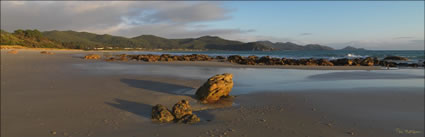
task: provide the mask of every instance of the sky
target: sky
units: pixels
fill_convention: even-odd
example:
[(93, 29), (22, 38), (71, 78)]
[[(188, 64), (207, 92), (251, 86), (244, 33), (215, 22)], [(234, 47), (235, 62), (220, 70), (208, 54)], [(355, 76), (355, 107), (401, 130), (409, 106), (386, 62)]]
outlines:
[(146, 34), (155, 35), (167, 38), (194, 38), (208, 35), (217, 36), (227, 39), (248, 42), (263, 40), (268, 40), (274, 42), (292, 42), (300, 44), (319, 44), (326, 45), (336, 48), (351, 46), (362, 48), (380, 50), (424, 50), (424, 1), (322, 1), (269, 1), (265, 2), (253, 1), (179, 1), (175, 2), (159, 1), (39, 1), (1, 1), (1, 29), (11, 32), (17, 29), (37, 29), (42, 31), (55, 30), (72, 30), (115, 35), (127, 37), (133, 37)]

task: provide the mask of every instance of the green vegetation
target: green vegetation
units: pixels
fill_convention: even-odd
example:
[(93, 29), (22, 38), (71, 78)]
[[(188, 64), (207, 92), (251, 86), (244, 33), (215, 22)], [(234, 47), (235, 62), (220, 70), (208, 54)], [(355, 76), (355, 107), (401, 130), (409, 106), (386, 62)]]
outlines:
[(1, 40), (0, 44), (3, 45), (20, 45), (25, 47), (38, 48), (62, 48), (64, 47), (60, 44), (56, 42), (52, 41), (47, 38), (43, 36), (41, 32), (37, 30), (17, 30), (12, 33), (12, 34), (5, 31), (1, 30)]
[(258, 51), (281, 50), (333, 50), (332, 48), (320, 45), (308, 45), (304, 46), (291, 43), (274, 43), (267, 41), (262, 41), (245, 43), (238, 41), (227, 40), (214, 36), (205, 36), (197, 38), (175, 39), (168, 39), (152, 35), (143, 35), (132, 38), (108, 35), (108, 34), (101, 35), (87, 32), (65, 31), (51, 31), (41, 32), (37, 30), (17, 30), (12, 33), (1, 30), (1, 45), (21, 45), (26, 47), (41, 48), (59, 48), (82, 49), (139, 49), (162, 49), (166, 50), (179, 49), (206, 50), (224, 50), (247, 51), (254, 50)]

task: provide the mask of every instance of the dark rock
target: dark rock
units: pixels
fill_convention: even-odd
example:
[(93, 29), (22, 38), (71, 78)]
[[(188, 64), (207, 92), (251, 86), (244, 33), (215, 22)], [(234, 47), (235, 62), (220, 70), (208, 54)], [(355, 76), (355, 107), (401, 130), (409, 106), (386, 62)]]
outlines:
[(401, 60), (406, 61), (409, 59), (405, 57), (395, 56), (388, 56), (383, 59), (385, 60)]
[(364, 59), (360, 62), (360, 65), (365, 66), (373, 66), (374, 64), (374, 59), (372, 57), (368, 57)]
[(219, 60), (226, 59), (225, 57), (221, 56), (216, 56), (216, 59), (221, 59)]
[(336, 66), (351, 66), (353, 64), (353, 60), (345, 58), (341, 58), (343, 59), (332, 60), (331, 62)]
[(334, 64), (328, 60), (326, 59), (321, 59), (317, 60), (318, 65), (323, 66), (334, 66)]
[(244, 59), (239, 55), (232, 55), (228, 57), (227, 60), (232, 63), (238, 63), (242, 61)]
[(158, 104), (152, 108), (152, 119), (155, 120), (159, 121), (160, 122), (169, 122), (173, 121), (175, 117), (173, 115), (166, 107), (161, 105), (162, 104)]

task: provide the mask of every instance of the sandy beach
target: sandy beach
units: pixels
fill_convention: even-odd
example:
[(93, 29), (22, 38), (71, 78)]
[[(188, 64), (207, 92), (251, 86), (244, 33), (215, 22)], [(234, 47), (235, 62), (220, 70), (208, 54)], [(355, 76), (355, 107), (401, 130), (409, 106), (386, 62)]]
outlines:
[[(19, 50), (18, 54), (7, 54), (7, 50), (1, 50), (1, 137), (47, 137), (51, 136), (80, 137), (84, 136), (99, 137), (172, 137), (206, 137), (210, 136), (249, 137), (267, 136), (274, 137), (349, 137), (353, 136), (364, 137), (424, 137), (424, 69), (383, 70), (379, 67), (347, 67), (343, 66), (333, 67), (322, 66), (318, 67), (298, 66), (249, 66), (218, 62), (168, 62), (150, 63), (133, 61), (125, 62), (108, 62), (101, 60), (85, 60), (80, 57), (95, 51), (75, 51), (53, 50), (54, 55), (40, 54), (40, 50)], [(234, 73), (235, 86), (231, 94), (236, 97), (232, 100), (224, 100), (217, 104), (209, 105), (202, 104), (193, 96), (195, 92), (209, 77), (223, 73)], [(175, 103), (183, 99), (189, 100), (196, 114), (201, 118), (201, 122), (194, 124), (157, 123), (151, 121), (151, 107), (160, 103), (170, 108)], [(100, 54), (113, 54), (109, 52)]]

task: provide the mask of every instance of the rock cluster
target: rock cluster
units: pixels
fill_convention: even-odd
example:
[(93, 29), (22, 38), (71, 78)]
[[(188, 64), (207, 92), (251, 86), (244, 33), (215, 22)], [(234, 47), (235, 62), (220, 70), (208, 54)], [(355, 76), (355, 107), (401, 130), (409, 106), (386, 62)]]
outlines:
[[(307, 59), (300, 59), (280, 58), (265, 56), (260, 57), (256, 56), (251, 56), (245, 57), (238, 55), (231, 55), (227, 57), (221, 56), (211, 57), (207, 55), (200, 54), (182, 55), (172, 55), (168, 54), (156, 55), (151, 54), (131, 55), (122, 54), (104, 60), (107, 61), (113, 61), (117, 60), (121, 61), (134, 60), (149, 62), (156, 62), (160, 61), (164, 62), (181, 61), (222, 61), (220, 62), (226, 61), (232, 63), (246, 65), (294, 65), (317, 66), (383, 66), (387, 67), (406, 66), (414, 67), (419, 66), (423, 66), (423, 63), (408, 63), (410, 64), (393, 62), (395, 60), (407, 61), (408, 59), (404, 57), (394, 56), (389, 56), (381, 60), (377, 59), (376, 57), (356, 58), (353, 59), (345, 58), (331, 60), (323, 59), (315, 59), (311, 58)], [(88, 58), (91, 59), (98, 59), (96, 58)]]
[(151, 62), (164, 61), (168, 62), (173, 61), (209, 61), (213, 60), (213, 58), (208, 56), (208, 55), (199, 54), (185, 55), (172, 55), (168, 54), (156, 55), (149, 54), (147, 55), (128, 55), (129, 58), (132, 59), (140, 61)]
[(324, 59), (297, 59), (279, 58), (267, 56), (260, 57), (254, 56), (243, 57), (238, 55), (231, 55), (233, 56), (229, 56), (227, 60), (232, 63), (234, 63), (246, 65), (291, 65), (310, 65), (329, 66), (333, 66), (334, 64), (328, 60)]
[(229, 94), (231, 91), (233, 87), (233, 75), (228, 73), (226, 73), (222, 74), (216, 75), (208, 79), (208, 81), (201, 86), (196, 92), (196, 96), (199, 98), (202, 103), (212, 103), (216, 102), (221, 99), (220, 98), (229, 96)]
[(159, 104), (153, 107), (152, 110), (152, 119), (161, 122), (169, 122), (174, 121), (178, 123), (184, 123), (189, 124), (196, 123), (200, 121), (200, 118), (196, 116), (196, 115), (192, 113), (192, 109), (187, 100), (182, 100), (180, 101), (174, 105), (171, 112), (164, 106)]
[(91, 54), (87, 55), (83, 58), (86, 59), (99, 59), (102, 57), (100, 55), (94, 54)]

